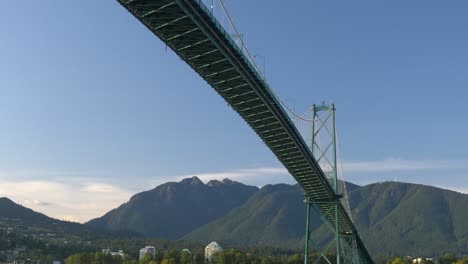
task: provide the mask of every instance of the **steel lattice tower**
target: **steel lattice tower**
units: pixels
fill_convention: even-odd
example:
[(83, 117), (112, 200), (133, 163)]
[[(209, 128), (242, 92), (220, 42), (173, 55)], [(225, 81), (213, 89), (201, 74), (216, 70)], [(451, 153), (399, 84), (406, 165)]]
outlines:
[(309, 195), (305, 195), (306, 211), (305, 257), (303, 263), (309, 264), (309, 242), (311, 241), (310, 218), (310, 214), (312, 207), (320, 204), (334, 204), (325, 214), (334, 214), (336, 220), (332, 223), (326, 222), (330, 228), (334, 235), (332, 240), (325, 246), (319, 250), (319, 256), (314, 263), (317, 263), (320, 259), (324, 259), (327, 263), (331, 264), (333, 262), (325, 255), (329, 250), (334, 249), (336, 253), (336, 264), (343, 262), (348, 263), (359, 263), (356, 252), (356, 244), (354, 234), (350, 233), (341, 234), (339, 231), (339, 206), (343, 197), (342, 192), (339, 187), (340, 183), (345, 184), (344, 182), (340, 182), (338, 178), (337, 153), (337, 143), (336, 122), (335, 113), (336, 109), (334, 104), (327, 105), (323, 103), (319, 106), (314, 104), (312, 110), (312, 138), (310, 148), (315, 159), (316, 159), (334, 190), (337, 195), (335, 200), (322, 201), (312, 200)]

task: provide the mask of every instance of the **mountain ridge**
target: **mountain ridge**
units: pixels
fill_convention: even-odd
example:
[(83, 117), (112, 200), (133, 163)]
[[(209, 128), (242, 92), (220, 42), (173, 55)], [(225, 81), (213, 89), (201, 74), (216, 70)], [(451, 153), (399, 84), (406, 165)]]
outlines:
[[(355, 225), (372, 255), (391, 255), (395, 254), (410, 255), (416, 252), (429, 256), (451, 250), (468, 254), (468, 220), (468, 211), (462, 209), (468, 207), (468, 195), (425, 185), (390, 182), (385, 182), (366, 185), (349, 191), (349, 201)], [(242, 206), (232, 211), (227, 215), (213, 222), (207, 224), (186, 235), (183, 239), (203, 241), (214, 240), (236, 245), (253, 245), (271, 243), (278, 246), (290, 246), (301, 247), (304, 241), (305, 215), (305, 207), (300, 201), (302, 193), (300, 189), (295, 189), (291, 185), (286, 199), (284, 190), (278, 192), (273, 189), (264, 189), (251, 198)], [(311, 219), (312, 227), (312, 235), (316, 246), (323, 246), (332, 237), (327, 225), (319, 222), (319, 215), (313, 211)], [(274, 232), (268, 230), (272, 225), (280, 227), (287, 226), (289, 231), (288, 236), (279, 236)], [(268, 204), (260, 210), (253, 210), (257, 205), (266, 203), (273, 199), (279, 200), (276, 204)], [(282, 213), (290, 217), (281, 219), (282, 215), (276, 216), (287, 206), (287, 211)], [(255, 219), (262, 219), (262, 225)], [(450, 217), (446, 217), (447, 212), (451, 212)], [(267, 193), (258, 196), (262, 191)]]
[[(258, 188), (227, 179), (221, 180), (212, 180), (204, 183), (196, 176), (179, 181), (162, 184), (150, 190), (133, 195), (127, 202), (113, 209), (101, 217), (92, 220), (85, 224), (71, 223), (54, 219), (18, 204), (7, 198), (0, 198), (0, 219), (11, 218), (22, 218), (34, 224), (38, 222), (42, 227), (50, 223), (59, 223), (63, 230), (74, 234), (85, 233), (89, 234), (95, 230), (109, 234), (117, 232), (152, 237), (207, 242), (215, 240), (229, 246), (275, 246), (293, 248), (303, 247), (305, 220), (305, 206), (303, 202), (303, 192), (299, 185), (279, 184), (271, 184)], [(349, 201), (355, 225), (372, 255), (417, 255), (433, 256), (449, 250), (468, 255), (468, 195), (427, 185), (395, 182), (383, 182), (359, 186), (347, 182)], [(311, 221), (315, 246), (324, 245), (330, 238), (329, 228), (321, 222), (318, 214), (313, 211)]]
[[(159, 185), (151, 190), (135, 194), (129, 201), (110, 211), (100, 218), (90, 220), (85, 224), (97, 228), (110, 230), (129, 229), (137, 232), (145, 236), (149, 236), (173, 239), (179, 238), (185, 233), (210, 221), (217, 219), (235, 207), (239, 206), (252, 194), (258, 191), (258, 187), (245, 185), (231, 180), (214, 181), (204, 184), (197, 176), (184, 179), (179, 182), (170, 182)], [(190, 216), (190, 221), (185, 221), (186, 216)]]

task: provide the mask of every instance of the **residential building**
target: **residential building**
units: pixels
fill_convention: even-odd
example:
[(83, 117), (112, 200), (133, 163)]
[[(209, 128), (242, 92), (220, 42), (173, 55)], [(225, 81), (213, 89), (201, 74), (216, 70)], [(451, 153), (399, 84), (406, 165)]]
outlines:
[(153, 259), (156, 253), (156, 250), (154, 246), (147, 246), (145, 247), (141, 249), (140, 248), (139, 255), (139, 260), (142, 260), (147, 253), (149, 252), (153, 257)]
[(125, 255), (123, 251), (124, 250), (119, 250), (116, 252), (111, 251), (108, 247), (107, 249), (102, 249), (102, 253), (109, 254), (113, 256), (119, 256), (123, 258), (124, 258), (124, 254)]

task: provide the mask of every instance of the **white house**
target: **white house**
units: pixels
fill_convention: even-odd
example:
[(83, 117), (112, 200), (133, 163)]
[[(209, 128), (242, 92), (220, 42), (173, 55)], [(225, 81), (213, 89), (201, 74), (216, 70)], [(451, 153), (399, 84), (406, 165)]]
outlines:
[(145, 247), (141, 249), (140, 249), (139, 254), (139, 258), (141, 261), (148, 252), (153, 256), (153, 259), (156, 253), (156, 250), (154, 246), (147, 246)]

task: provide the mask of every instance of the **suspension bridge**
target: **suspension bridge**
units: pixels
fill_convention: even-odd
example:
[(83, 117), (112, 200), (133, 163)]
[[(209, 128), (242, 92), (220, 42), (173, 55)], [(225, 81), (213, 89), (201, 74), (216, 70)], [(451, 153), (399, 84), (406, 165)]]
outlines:
[[(300, 185), (304, 189), (307, 214), (305, 237), (305, 264), (309, 263), (309, 242), (313, 240), (310, 229), (309, 216), (312, 207), (317, 208), (333, 233), (333, 239), (319, 250), (320, 256), (316, 261), (323, 260), (327, 263), (354, 263), (373, 264), (373, 261), (355, 227), (349, 212), (342, 200), (343, 196), (339, 189), (338, 171), (336, 145), (335, 108), (334, 104), (313, 106), (311, 120), (295, 114), (292, 119), (288, 114), (288, 108), (273, 91), (251, 55), (225, 7), (223, 0), (219, 0), (235, 34), (230, 33), (220, 23), (214, 14), (212, 6), (208, 7), (202, 0), (119, 0), (117, 1), (169, 47), (210, 85), (245, 121), (263, 141)], [(302, 134), (292, 120), (296, 118), (312, 123), (312, 131), (308, 138)], [(329, 142), (324, 145), (317, 140), (320, 131), (327, 131)], [(332, 260), (325, 254), (331, 248), (336, 255), (336, 260)]]

